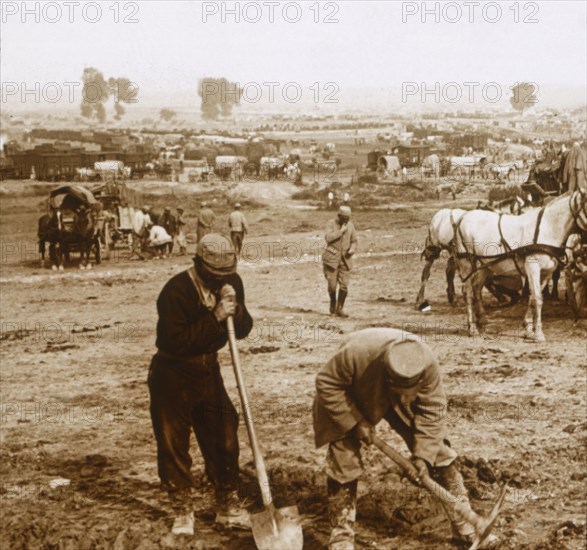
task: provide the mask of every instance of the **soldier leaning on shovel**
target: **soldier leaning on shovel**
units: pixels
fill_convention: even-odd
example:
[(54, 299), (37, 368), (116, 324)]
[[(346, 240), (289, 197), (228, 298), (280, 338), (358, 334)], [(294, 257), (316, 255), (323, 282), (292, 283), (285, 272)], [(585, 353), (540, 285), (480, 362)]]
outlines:
[(248, 514), (240, 502), (237, 491), (239, 480), (239, 445), (237, 435), (238, 415), (225, 389), (216, 353), (227, 344), (226, 318), (233, 316), (237, 339), (245, 338), (252, 329), (253, 321), (245, 306), (243, 283), (236, 271), (236, 254), (230, 240), (218, 234), (208, 234), (199, 241), (193, 267), (171, 278), (164, 287), (157, 300), (158, 320), (156, 345), (158, 349), (151, 362), (148, 380), (151, 400), (150, 411), (157, 444), (158, 473), (163, 486), (168, 492), (176, 516), (172, 530), (174, 534), (193, 535), (194, 527), (192, 492), (193, 483), (190, 472), (192, 461), (189, 454), (190, 434), (194, 430), (204, 460), (207, 477), (215, 488), (216, 504), (216, 522), (231, 527), (250, 528)]
[[(338, 351), (319, 372), (316, 379), (317, 392), (314, 403), (314, 427), (316, 448), (329, 444), (326, 463), (329, 520), (332, 528), (329, 546), (330, 550), (354, 550), (354, 528), (358, 479), (362, 472), (361, 443), (371, 445), (375, 425), (383, 419), (403, 438), (412, 454), (412, 461), (420, 476), (432, 474), (433, 479), (468, 506), (468, 499), (463, 480), (454, 463), (457, 454), (448, 443), (444, 418), (447, 403), (437, 362), (430, 348), (417, 340), (416, 336), (397, 329), (373, 328), (359, 331), (349, 336)], [(464, 542), (473, 542), (476, 532), (473, 525), (457, 517), (447, 506), (443, 505), (451, 523), (455, 539)], [(485, 544), (494, 544), (496, 538), (490, 535)]]

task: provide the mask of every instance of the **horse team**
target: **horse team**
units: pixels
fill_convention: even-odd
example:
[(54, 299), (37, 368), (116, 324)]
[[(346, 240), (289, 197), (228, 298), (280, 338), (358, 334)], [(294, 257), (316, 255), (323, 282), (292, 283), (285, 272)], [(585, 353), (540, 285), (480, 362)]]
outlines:
[(454, 276), (457, 271), (462, 281), (467, 311), (467, 323), (469, 334), (473, 335), (487, 326), (487, 320), (481, 296), (482, 288), (486, 286), (495, 293), (510, 293), (522, 288), (525, 279), (529, 290), (528, 306), (524, 318), (525, 338), (530, 341), (540, 342), (545, 340), (542, 324), (543, 291), (567, 256), (568, 244), (576, 234), (587, 235), (587, 192), (580, 186), (574, 191), (563, 194), (545, 206), (531, 208), (517, 215), (479, 209), (472, 210), (444, 209), (436, 213), (431, 222), (423, 256), (426, 262), (422, 275), (422, 284), (417, 297), (418, 304), (424, 300), (425, 287), (433, 262), (439, 257), (442, 250), (448, 251), (449, 257), (446, 271), (449, 303), (455, 299)]

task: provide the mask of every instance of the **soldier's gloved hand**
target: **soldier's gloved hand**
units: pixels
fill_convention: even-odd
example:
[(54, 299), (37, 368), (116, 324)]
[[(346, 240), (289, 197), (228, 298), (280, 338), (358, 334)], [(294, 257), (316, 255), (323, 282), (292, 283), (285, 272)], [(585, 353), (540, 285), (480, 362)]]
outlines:
[(430, 476), (428, 466), (426, 461), (418, 457), (412, 456), (411, 461), (418, 473), (418, 477), (421, 478)]
[(352, 433), (353, 437), (361, 442), (365, 443), (367, 445), (371, 445), (373, 441), (372, 440), (374, 428), (370, 423), (365, 420), (362, 420), (353, 428)]
[(219, 300), (213, 311), (216, 318), (219, 322), (223, 322), (230, 316), (234, 316), (236, 312), (236, 300), (231, 296), (225, 296)]
[(351, 257), (355, 254), (355, 250), (353, 248), (349, 248), (349, 250), (348, 250), (346, 255), (348, 256), (346, 257)]

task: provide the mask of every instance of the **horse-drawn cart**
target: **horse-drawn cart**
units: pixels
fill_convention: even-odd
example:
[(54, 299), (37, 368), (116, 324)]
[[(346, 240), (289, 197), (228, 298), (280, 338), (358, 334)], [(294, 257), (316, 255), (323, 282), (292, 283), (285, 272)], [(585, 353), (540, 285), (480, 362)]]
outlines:
[(111, 250), (121, 245), (131, 248), (132, 230), (132, 221), (135, 210), (143, 201), (142, 193), (129, 188), (122, 182), (109, 180), (92, 191), (102, 207), (102, 221), (100, 233), (100, 238), (105, 257), (109, 258)]
[(91, 267), (90, 255), (93, 251), (96, 264), (101, 263), (102, 249), (99, 237), (100, 227), (100, 205), (90, 190), (81, 186), (64, 186), (51, 191), (49, 198), (49, 207), (51, 212), (49, 216), (46, 239), (50, 242), (56, 253), (54, 268), (63, 269), (64, 260), (69, 261), (71, 252), (79, 252), (81, 260), (80, 267), (84, 268)]

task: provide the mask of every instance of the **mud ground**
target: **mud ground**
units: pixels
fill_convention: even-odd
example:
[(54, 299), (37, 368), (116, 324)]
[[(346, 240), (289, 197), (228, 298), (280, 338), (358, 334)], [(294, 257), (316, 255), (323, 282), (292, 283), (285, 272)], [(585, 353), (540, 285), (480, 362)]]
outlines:
[[(314, 449), (311, 413), (315, 375), (345, 334), (367, 327), (390, 326), (417, 332), (439, 355), (449, 402), (447, 418), (452, 446), (456, 448), (475, 510), (488, 513), (502, 483), (510, 484), (507, 502), (495, 528), (503, 549), (584, 549), (586, 542), (587, 349), (585, 321), (576, 321), (564, 299), (544, 304), (545, 343), (529, 344), (519, 338), (524, 305), (498, 309), (492, 297), (485, 296), (491, 322), (487, 336), (466, 337), (463, 297), (453, 308), (446, 302), (443, 261), (434, 266), (427, 294), (433, 312), (423, 315), (413, 307), (422, 267), (418, 253), (434, 211), (445, 205), (471, 206), (484, 196), (464, 195), (454, 201), (379, 188), (380, 198), (354, 203), (359, 249), (348, 301), (349, 319), (330, 318), (319, 254), (325, 222), (334, 215), (319, 204), (251, 193), (245, 212), (252, 226), (239, 270), (245, 284), (247, 304), (256, 322), (252, 335), (239, 343), (252, 409), (278, 506), (296, 503), (303, 518), (306, 549), (324, 549), (330, 532), (325, 515), (324, 449)], [(154, 349), (157, 295), (168, 278), (191, 265), (189, 256), (149, 262), (129, 261), (123, 249), (90, 271), (79, 271), (75, 264), (60, 274), (40, 267), (33, 248), (43, 191), (33, 189), (23, 194), (6, 184), (1, 202), (2, 260), (1, 434), (0, 545), (7, 549), (154, 549), (159, 548), (254, 549), (250, 534), (215, 529), (213, 502), (198, 449), (193, 443), (194, 475), (200, 489), (194, 503), (197, 533), (193, 539), (172, 538), (166, 501), (158, 486), (154, 442), (148, 409), (147, 368)], [(402, 480), (393, 466), (373, 448), (364, 452), (365, 472), (359, 487), (357, 548), (453, 549), (448, 523), (431, 499)], [(245, 427), (240, 425), (242, 492), (254, 510), (260, 503)], [(196, 197), (163, 189), (149, 198), (156, 207), (184, 205), (194, 221)], [(238, 396), (227, 350), (220, 353), (225, 383), (236, 405)], [(406, 454), (406, 448), (396, 435), (381, 424), (377, 432)], [(229, 211), (223, 196), (214, 205), (223, 225)], [(59, 478), (70, 480), (67, 486), (51, 488), (50, 482)]]

